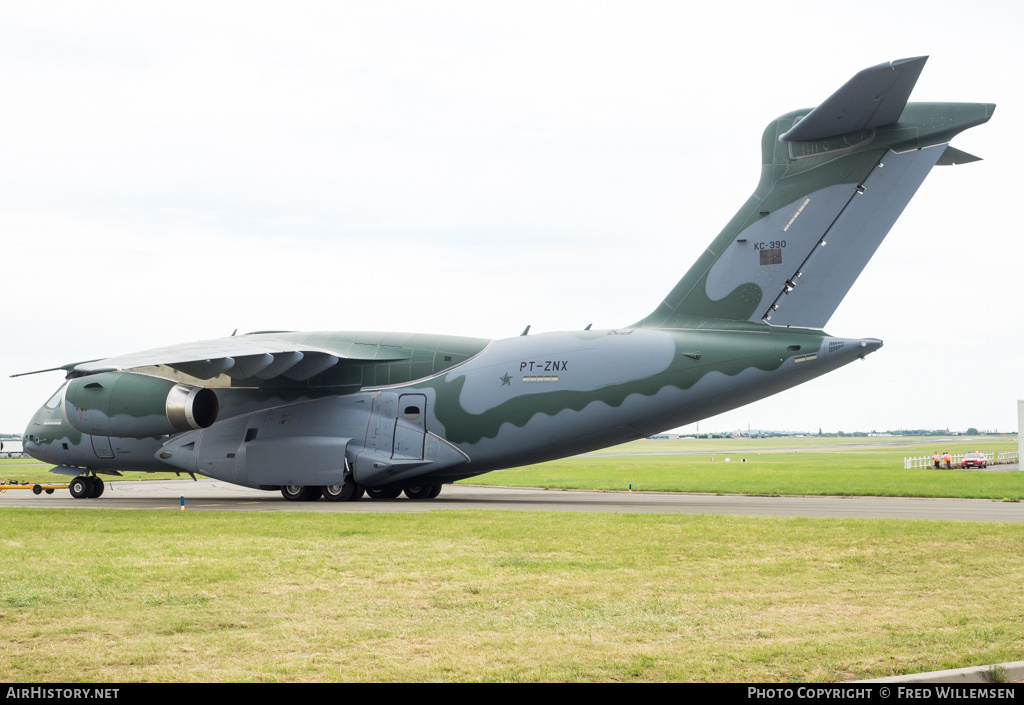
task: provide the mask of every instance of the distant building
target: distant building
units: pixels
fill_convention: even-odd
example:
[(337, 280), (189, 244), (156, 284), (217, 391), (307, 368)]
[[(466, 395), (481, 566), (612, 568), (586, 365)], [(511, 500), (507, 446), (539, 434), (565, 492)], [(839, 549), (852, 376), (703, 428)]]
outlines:
[(19, 438), (14, 439), (0, 439), (0, 445), (2, 445), (2, 449), (0, 449), (0, 458), (8, 459), (13, 458), (23, 458), (24, 456), (22, 440)]

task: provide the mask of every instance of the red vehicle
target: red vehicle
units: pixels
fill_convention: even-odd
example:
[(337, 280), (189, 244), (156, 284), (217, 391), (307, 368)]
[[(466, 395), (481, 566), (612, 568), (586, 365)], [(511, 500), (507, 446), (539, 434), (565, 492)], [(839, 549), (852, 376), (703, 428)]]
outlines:
[(965, 454), (961, 462), (961, 468), (963, 469), (967, 467), (986, 468), (987, 466), (987, 457), (981, 452), (970, 452)]

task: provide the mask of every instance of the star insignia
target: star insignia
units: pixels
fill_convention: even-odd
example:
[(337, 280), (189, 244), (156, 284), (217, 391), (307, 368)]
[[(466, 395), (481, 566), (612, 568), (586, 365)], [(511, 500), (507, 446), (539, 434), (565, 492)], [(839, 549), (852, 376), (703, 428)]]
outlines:
[(499, 378), (501, 380), (502, 384), (501, 386), (511, 386), (511, 376), (509, 376), (507, 372), (504, 376)]

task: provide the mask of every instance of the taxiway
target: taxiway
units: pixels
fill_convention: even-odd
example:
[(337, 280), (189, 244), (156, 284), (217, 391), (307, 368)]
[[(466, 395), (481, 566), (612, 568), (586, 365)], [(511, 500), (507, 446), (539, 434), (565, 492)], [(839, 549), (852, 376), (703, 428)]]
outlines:
[(252, 490), (205, 478), (196, 482), (189, 480), (108, 482), (104, 495), (98, 499), (73, 499), (65, 489), (37, 496), (27, 491), (11, 491), (0, 495), (0, 508), (15, 507), (180, 511), (183, 497), (186, 511), (291, 511), (314, 512), (417, 512), (466, 509), (483, 510), (566, 511), (637, 513), (711, 514), (788, 517), (924, 519), (933, 520), (1024, 522), (1024, 503), (972, 499), (806, 496), (764, 496), (564, 490), (448, 485), (435, 500), (372, 500), (367, 497), (355, 502), (290, 502), (276, 492)]

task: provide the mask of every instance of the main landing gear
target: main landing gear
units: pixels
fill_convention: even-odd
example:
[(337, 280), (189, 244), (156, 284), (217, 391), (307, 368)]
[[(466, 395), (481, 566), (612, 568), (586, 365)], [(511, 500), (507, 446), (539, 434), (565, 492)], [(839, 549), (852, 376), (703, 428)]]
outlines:
[(424, 485), (422, 486), (412, 486), (404, 488), (404, 492), (409, 499), (432, 499), (437, 497), (442, 489), (442, 485)]
[(436, 498), (442, 490), (442, 485), (431, 485), (411, 486), (403, 488), (366, 489), (348, 479), (344, 484), (318, 487), (293, 485), (280, 487), (280, 490), (284, 498), (291, 501), (317, 501), (321, 496), (327, 501), (335, 502), (360, 500), (365, 492), (371, 499), (394, 499), (404, 492), (407, 497), (415, 500)]
[(103, 494), (105, 487), (104, 483), (99, 477), (86, 475), (75, 477), (69, 484), (69, 489), (71, 496), (77, 499), (92, 498), (98, 498)]

